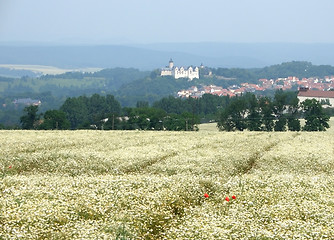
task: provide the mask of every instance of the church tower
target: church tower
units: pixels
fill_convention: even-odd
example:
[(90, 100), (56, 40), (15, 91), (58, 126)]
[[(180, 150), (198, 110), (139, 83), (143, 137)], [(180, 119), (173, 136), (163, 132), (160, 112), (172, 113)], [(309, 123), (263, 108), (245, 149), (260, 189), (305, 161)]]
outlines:
[(174, 63), (172, 59), (170, 59), (169, 64), (169, 68), (172, 69), (173, 69), (174, 65)]

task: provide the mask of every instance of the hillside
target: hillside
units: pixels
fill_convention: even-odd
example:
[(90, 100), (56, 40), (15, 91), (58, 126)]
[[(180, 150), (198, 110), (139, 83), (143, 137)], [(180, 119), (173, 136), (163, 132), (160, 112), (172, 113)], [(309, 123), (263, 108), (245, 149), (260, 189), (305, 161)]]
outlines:
[[(159, 98), (170, 95), (175, 96), (180, 89), (186, 89), (192, 86), (209, 85), (211, 84), (219, 86), (228, 87), (234, 85), (238, 85), (245, 82), (258, 84), (260, 78), (276, 79), (280, 77), (284, 77), (295, 76), (300, 78), (317, 77), (321, 78), (334, 75), (334, 67), (327, 65), (314, 65), (309, 62), (301, 62), (293, 61), (261, 68), (246, 69), (240, 68), (206, 68), (202, 70), (200, 79), (194, 79), (193, 81), (189, 81), (186, 79), (174, 79), (171, 77), (159, 77), (155, 71), (149, 77), (131, 82), (122, 86), (115, 94), (123, 103), (123, 99), (127, 99), (126, 105), (133, 105), (136, 103), (135, 99), (145, 100), (151, 103)], [(202, 72), (211, 72), (214, 74), (211, 76), (206, 75)]]
[(205, 64), (204, 65), (216, 68), (220, 67), (225, 68), (260, 68), (282, 62), (299, 61), (306, 61), (311, 62), (317, 65), (334, 65), (333, 50), (334, 44), (313, 44), (291, 43), (221, 43), (205, 42), (203, 43), (170, 43), (148, 44), (126, 45), (107, 45), (95, 46), (91, 45), (83, 46), (51, 46), (46, 45), (42, 46), (26, 45), (17, 46), (12, 44), (4, 45), (0, 45), (0, 64), (46, 65), (68, 69), (79, 68), (113, 68), (117, 67), (126, 68), (137, 68), (143, 70), (151, 70), (157, 68), (164, 67), (168, 59), (172, 58), (180, 65), (184, 66)]
[(175, 96), (180, 89), (187, 88), (194, 84), (194, 82), (190, 82), (185, 79), (175, 79), (172, 77), (166, 77), (154, 76), (153, 78), (149, 77), (142, 79), (137, 80), (123, 85), (116, 93), (115, 91), (115, 95), (122, 103), (122, 105), (129, 106), (134, 106), (137, 101), (147, 101), (150, 103), (157, 101), (163, 97), (170, 96), (170, 95)]
[(304, 78), (315, 77), (323, 78), (325, 76), (329, 76), (333, 75), (334, 71), (334, 67), (330, 65), (314, 65), (310, 62), (300, 61), (294, 61), (292, 62), (287, 62), (280, 64), (273, 65), (262, 68), (250, 70), (257, 76), (255, 77), (259, 78), (276, 79), (282, 77), (295, 76), (300, 79)]
[[(313, 62), (316, 65), (334, 65), (334, 61), (333, 54), (334, 44), (330, 43), (263, 43), (242, 43), (212, 42), (190, 43), (163, 43), (134, 45), (135, 47), (158, 51), (171, 52), (179, 52), (189, 54), (193, 54), (204, 57), (201, 61), (205, 66), (235, 68), (260, 68), (282, 62), (301, 61)], [(175, 61), (177, 58), (171, 55)], [(183, 65), (188, 63), (179, 63)]]
[(149, 70), (163, 66), (164, 66), (166, 61), (172, 56), (176, 58), (181, 62), (191, 64), (200, 64), (202, 57), (194, 54), (177, 52), (170, 52), (158, 51), (128, 46), (107, 45), (105, 46), (23, 46), (19, 47), (13, 46), (0, 46), (0, 64), (43, 65), (69, 69), (74, 68), (137, 68), (143, 70)]
[[(314, 65), (308, 62), (289, 62), (261, 68), (246, 69), (242, 68), (218, 68), (206, 67), (200, 71), (201, 77), (192, 81), (185, 79), (175, 79), (171, 77), (160, 77), (159, 69), (151, 71), (143, 71), (132, 68), (111, 68), (91, 73), (75, 72), (68, 72), (63, 74), (53, 75), (44, 75), (40, 77), (26, 77), (16, 78), (0, 77), (0, 123), (11, 125), (17, 124), (19, 118), (22, 114), (22, 110), (24, 106), (18, 106), (13, 104), (14, 100), (20, 98), (28, 98), (37, 99), (42, 101), (40, 111), (44, 112), (50, 109), (58, 109), (68, 97), (72, 97), (84, 95), (91, 95), (95, 93), (102, 95), (113, 94), (123, 107), (134, 107), (138, 101), (147, 102), (151, 104), (167, 96), (176, 96), (177, 92), (182, 89), (187, 89), (192, 86), (210, 85), (211, 84), (224, 87), (226, 88), (233, 85), (238, 85), (245, 82), (257, 84), (260, 78), (272, 78), (294, 76), (301, 77), (321, 77), (334, 75), (334, 67), (327, 65)], [(211, 71), (211, 76), (206, 75)]]
[[(53, 95), (62, 96), (71, 96), (81, 94), (99, 93), (104, 92), (111, 93), (122, 98), (130, 97), (134, 98), (138, 97), (143, 98), (146, 96), (155, 96), (154, 98), (160, 98), (167, 95), (175, 95), (178, 90), (194, 85), (204, 84), (206, 85), (213, 84), (225, 87), (235, 84), (239, 84), (243, 82), (256, 83), (262, 78), (275, 79), (281, 77), (295, 76), (301, 78), (330, 76), (334, 74), (334, 67), (327, 65), (314, 65), (309, 62), (299, 62), (295, 61), (259, 68), (248, 69), (240, 68), (212, 68), (208, 67), (201, 71), (201, 78), (189, 82), (185, 79), (175, 79), (168, 77), (159, 77), (159, 70), (149, 71), (142, 71), (132, 68), (118, 68), (106, 69), (92, 73), (72, 72), (56, 75), (44, 75), (40, 77), (27, 77), (12, 79), (13, 78), (0, 77), (0, 92), (13, 95), (25, 92), (30, 92), (34, 93), (50, 91)], [(205, 73), (210, 71), (214, 74), (210, 77), (206, 76)]]
[(7, 95), (9, 94), (14, 95), (18, 95), (24, 93), (35, 93), (50, 92), (56, 96), (76, 96), (82, 94), (102, 93), (100, 91), (109, 92), (117, 91), (122, 85), (127, 84), (136, 80), (142, 79), (151, 73), (147, 71), (141, 71), (131, 68), (115, 68), (113, 69), (104, 69), (100, 71), (91, 73), (77, 72), (70, 72), (54, 75), (43, 75), (40, 77), (32, 77), (12, 78), (0, 77), (0, 93)]

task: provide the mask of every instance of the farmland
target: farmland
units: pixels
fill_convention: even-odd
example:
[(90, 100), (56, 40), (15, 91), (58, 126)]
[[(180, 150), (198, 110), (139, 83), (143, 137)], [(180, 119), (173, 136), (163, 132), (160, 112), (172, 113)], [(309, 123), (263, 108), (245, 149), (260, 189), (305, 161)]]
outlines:
[(6, 68), (16, 70), (26, 70), (31, 71), (35, 73), (46, 74), (62, 74), (68, 72), (74, 72), (78, 71), (83, 72), (93, 72), (101, 70), (101, 68), (88, 68), (68, 69), (60, 68), (52, 66), (34, 65), (27, 65), (9, 64), (0, 64), (0, 68)]
[(311, 133), (307, 132), (218, 132), (207, 127), (197, 132), (106, 131), (0, 131), (0, 239), (271, 239), (334, 239), (334, 139), (332, 131)]

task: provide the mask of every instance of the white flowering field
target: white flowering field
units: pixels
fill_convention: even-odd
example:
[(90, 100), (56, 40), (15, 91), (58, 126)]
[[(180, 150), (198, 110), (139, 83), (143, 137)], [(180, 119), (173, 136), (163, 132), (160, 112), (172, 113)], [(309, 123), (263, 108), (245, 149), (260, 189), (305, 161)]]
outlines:
[(183, 132), (107, 131), (0, 131), (0, 239), (334, 239), (334, 133), (330, 131), (313, 133), (301, 132), (266, 133), (262, 132), (217, 132), (213, 131)]

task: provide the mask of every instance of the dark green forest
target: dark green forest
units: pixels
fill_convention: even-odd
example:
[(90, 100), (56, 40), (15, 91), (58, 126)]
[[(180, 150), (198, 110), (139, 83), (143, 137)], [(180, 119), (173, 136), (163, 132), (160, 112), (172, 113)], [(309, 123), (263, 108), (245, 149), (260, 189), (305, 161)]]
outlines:
[[(329, 126), (329, 117), (324, 111), (320, 102), (314, 99), (299, 103), (296, 93), (277, 90), (273, 99), (263, 96), (258, 97), (251, 93), (236, 97), (205, 95), (201, 98), (195, 99), (191, 98), (185, 99), (180, 99), (172, 97), (164, 98), (154, 103), (150, 108), (147, 102), (138, 102), (136, 107), (129, 107), (121, 108), (120, 104), (112, 95), (102, 96), (95, 94), (90, 97), (83, 96), (68, 98), (59, 110), (49, 110), (44, 113), (38, 113), (38, 106), (28, 106), (24, 108), (25, 114), (20, 117), (20, 121), (22, 129), (62, 130), (69, 129), (131, 130), (153, 130), (184, 131), (194, 131), (198, 130), (197, 126), (201, 120), (210, 115), (214, 117), (218, 128), (222, 131), (241, 131), (245, 130), (254, 131), (325, 131)], [(305, 126), (301, 127), (300, 118), (304, 118), (306, 122)]]
[(283, 77), (294, 76), (300, 79), (304, 78), (317, 77), (331, 76), (334, 72), (334, 67), (329, 65), (313, 65), (312, 63), (304, 61), (293, 61), (261, 68), (248, 69), (236, 68), (222, 68), (212, 69), (212, 73), (216, 76), (223, 76), (227, 78), (232, 78), (231, 82), (229, 83), (226, 80), (216, 81), (216, 84), (222, 86), (227, 86), (226, 83), (238, 84), (242, 82), (257, 83), (259, 79), (263, 78), (270, 79), (285, 78)]
[[(300, 103), (296, 95), (292, 92), (285, 92), (279, 89), (275, 94), (274, 98), (265, 97), (263, 96), (257, 97), (253, 94), (247, 92), (245, 95), (232, 98), (228, 105), (219, 113), (218, 123), (217, 125), (220, 130), (225, 131), (241, 131), (245, 130), (254, 131), (299, 131), (324, 131), (330, 126), (328, 125), (329, 117), (324, 111), (320, 102), (314, 99), (308, 99)], [(300, 121), (301, 118), (305, 119), (305, 126), (302, 127)]]
[[(88, 98), (96, 94), (105, 97), (111, 94), (119, 103), (122, 108), (133, 108), (140, 102), (145, 103), (156, 108), (164, 109), (167, 113), (180, 114), (186, 112), (198, 115), (202, 121), (215, 118), (217, 108), (224, 108), (228, 99), (217, 99), (213, 96), (205, 96), (195, 104), (190, 100), (184, 101), (177, 99), (172, 103), (168, 99), (174, 98), (178, 90), (188, 88), (195, 85), (206, 85), (213, 84), (219, 86), (227, 87), (233, 85), (237, 85), (243, 82), (254, 83), (258, 83), (258, 79), (263, 78), (274, 79), (280, 77), (296, 76), (300, 78), (305, 77), (321, 77), (334, 75), (334, 67), (326, 65), (315, 66), (308, 62), (290, 62), (257, 69), (225, 68), (212, 68), (206, 67), (200, 70), (201, 77), (192, 81), (185, 79), (175, 79), (171, 77), (160, 77), (159, 69), (152, 71), (142, 71), (131, 68), (118, 68), (106, 69), (93, 73), (73, 72), (57, 75), (45, 75), (38, 77), (27, 76), (19, 78), (0, 77), (0, 125), (13, 128), (20, 126), (20, 118), (23, 114), (26, 106), (12, 103), (17, 99), (27, 98), (40, 100), (42, 103), (39, 107), (39, 112), (43, 113), (49, 110), (60, 109), (69, 98), (84, 97)], [(274, 92), (262, 92), (258, 94), (272, 97), (274, 96)], [(210, 76), (207, 74), (211, 72)], [(214, 101), (220, 102), (219, 104)]]

